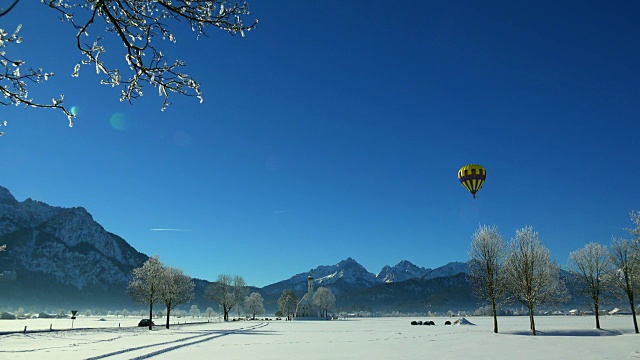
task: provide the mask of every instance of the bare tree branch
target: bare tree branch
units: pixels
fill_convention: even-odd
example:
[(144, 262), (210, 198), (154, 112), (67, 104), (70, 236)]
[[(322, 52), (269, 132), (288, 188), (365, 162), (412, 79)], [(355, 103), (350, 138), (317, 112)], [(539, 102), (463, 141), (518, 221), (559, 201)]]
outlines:
[[(77, 77), (83, 65), (94, 65), (97, 73), (102, 75), (101, 84), (121, 87), (120, 100), (129, 102), (143, 96), (143, 87), (149, 85), (157, 89), (163, 100), (161, 111), (170, 106), (169, 95), (174, 93), (203, 100), (200, 83), (184, 72), (185, 62), (179, 59), (169, 61), (157, 44), (162, 44), (161, 39), (176, 43), (173, 26), (177, 23), (186, 23), (197, 36), (206, 36), (206, 31), (211, 28), (221, 29), (232, 35), (244, 34), (256, 27), (258, 20), (254, 20), (247, 26), (242, 20), (249, 15), (248, 3), (244, 2), (232, 3), (222, 0), (40, 0), (48, 7), (57, 11), (62, 21), (70, 23), (76, 30), (76, 46), (84, 58), (75, 65), (71, 75)], [(63, 105), (63, 94), (52, 100), (51, 104), (31, 99), (28, 92), (28, 83), (41, 83), (54, 75), (41, 69), (25, 68), (24, 61), (11, 58), (3, 49), (12, 44), (18, 44), (23, 40), (18, 35), (19, 28), (11, 34), (0, 28), (0, 105), (23, 105), (27, 107), (59, 109), (66, 115), (72, 127), (75, 114)], [(112, 35), (125, 47), (124, 58), (127, 64), (109, 64), (100, 57), (106, 50), (100, 30)], [(0, 10), (0, 16), (6, 15), (20, 0), (16, 0), (6, 10)]]

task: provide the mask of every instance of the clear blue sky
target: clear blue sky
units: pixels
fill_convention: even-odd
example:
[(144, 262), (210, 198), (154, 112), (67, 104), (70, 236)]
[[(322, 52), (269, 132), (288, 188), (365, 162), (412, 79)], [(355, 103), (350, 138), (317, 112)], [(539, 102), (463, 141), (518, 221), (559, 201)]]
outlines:
[[(79, 115), (72, 129), (59, 111), (2, 107), (0, 119), (10, 122), (0, 142), (0, 182), (21, 201), (29, 197), (61, 207), (84, 206), (100, 224), (148, 255), (158, 254), (165, 263), (182, 268), (192, 276), (212, 280), (220, 273), (242, 274), (250, 285), (263, 286), (315, 267), (352, 257), (372, 272), (405, 259), (424, 267), (437, 267), (452, 261), (465, 261), (472, 234), (479, 224), (496, 224), (508, 240), (521, 226), (532, 225), (559, 263), (565, 264), (569, 253), (592, 241), (608, 244), (612, 235), (624, 236), (631, 210), (640, 209), (639, 179), (640, 111), (640, 4), (629, 1), (524, 1), (403, 1), (325, 1), (252, 1), (251, 16), (261, 19), (257, 29), (241, 39), (216, 30), (196, 41), (193, 33), (181, 26), (176, 46), (165, 50), (169, 58), (184, 58), (187, 72), (203, 84), (205, 102), (173, 96), (170, 108), (161, 113), (161, 99), (152, 87), (134, 105), (119, 102), (119, 89), (99, 85), (92, 67), (83, 67), (79, 79), (69, 76), (81, 56), (74, 48), (74, 31), (43, 4), (23, 1), (0, 23), (7, 31), (22, 22), (23, 44), (7, 49), (33, 66), (56, 72), (54, 79), (30, 90), (35, 99), (49, 99), (64, 91), (66, 104), (76, 106)], [(457, 169), (470, 162), (486, 166), (488, 179), (475, 200), (457, 181)], [(106, 49), (115, 59), (123, 59), (121, 45)], [(161, 228), (188, 231), (154, 231)]]

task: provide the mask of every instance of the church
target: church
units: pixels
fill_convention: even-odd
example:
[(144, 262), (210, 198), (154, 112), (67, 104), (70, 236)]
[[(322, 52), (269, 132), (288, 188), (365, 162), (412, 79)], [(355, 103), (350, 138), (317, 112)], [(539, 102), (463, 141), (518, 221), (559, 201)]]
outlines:
[(312, 303), (314, 292), (314, 279), (310, 274), (308, 278), (308, 283), (307, 292), (302, 298), (299, 302), (296, 307), (296, 318), (319, 318), (320, 313), (316, 306)]

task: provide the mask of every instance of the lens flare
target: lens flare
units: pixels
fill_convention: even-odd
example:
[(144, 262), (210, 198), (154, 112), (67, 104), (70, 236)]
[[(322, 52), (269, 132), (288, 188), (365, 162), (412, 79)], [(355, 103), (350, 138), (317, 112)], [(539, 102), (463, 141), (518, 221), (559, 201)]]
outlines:
[(119, 131), (124, 131), (128, 129), (129, 127), (129, 121), (126, 115), (122, 113), (115, 113), (110, 117), (109, 121), (112, 128)]

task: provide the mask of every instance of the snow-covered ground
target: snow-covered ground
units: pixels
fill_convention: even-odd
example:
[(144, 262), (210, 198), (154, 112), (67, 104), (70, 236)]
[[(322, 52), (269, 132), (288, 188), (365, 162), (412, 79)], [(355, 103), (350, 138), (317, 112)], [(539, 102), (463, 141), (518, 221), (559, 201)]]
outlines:
[[(499, 317), (500, 334), (492, 333), (492, 317), (466, 317), (473, 325), (443, 325), (447, 318), (367, 318), (330, 321), (268, 321), (214, 322), (195, 325), (178, 325), (167, 331), (160, 325), (153, 331), (135, 327), (138, 318), (120, 319), (110, 318), (106, 321), (100, 321), (96, 318), (81, 318), (75, 321), (76, 330), (11, 334), (0, 336), (0, 359), (187, 359), (191, 360), (208, 358), (227, 359), (434, 359), (617, 359), (640, 358), (640, 335), (633, 334), (633, 324), (630, 316), (608, 316), (600, 318), (603, 330), (595, 330), (593, 316), (571, 316), (536, 317), (538, 336), (530, 336), (528, 317)], [(59, 329), (70, 328), (71, 320), (0, 320), (0, 331), (22, 330), (25, 325), (30, 329)], [(433, 320), (437, 326), (411, 326), (411, 320)]]

